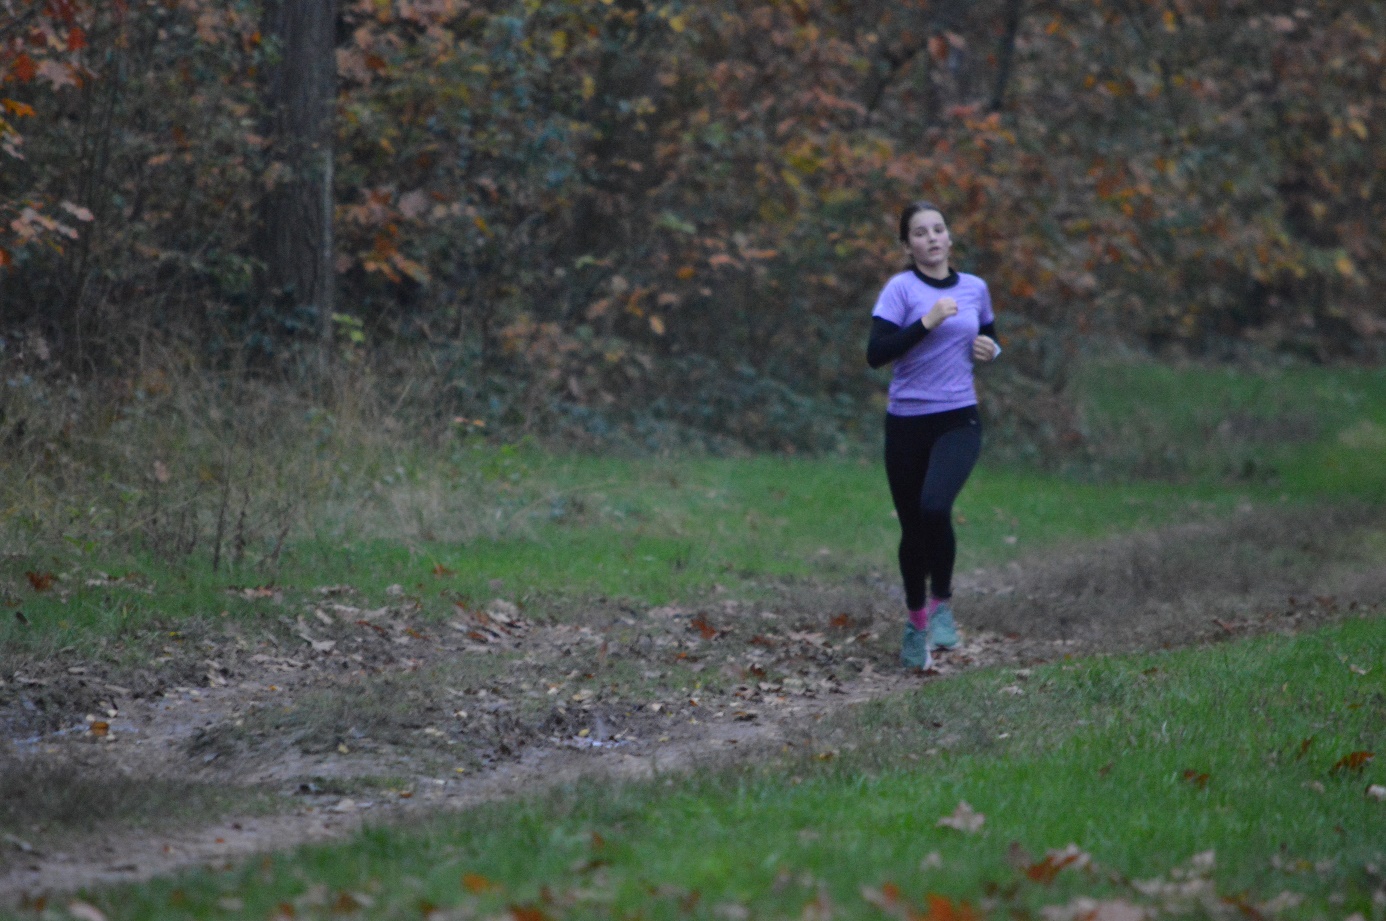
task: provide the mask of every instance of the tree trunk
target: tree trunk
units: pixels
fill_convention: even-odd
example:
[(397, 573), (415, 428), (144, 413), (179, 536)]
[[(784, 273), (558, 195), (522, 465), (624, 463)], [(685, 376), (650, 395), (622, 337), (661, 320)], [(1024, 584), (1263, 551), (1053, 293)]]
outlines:
[(281, 327), (308, 333), (320, 344), (323, 358), (330, 352), (335, 283), (333, 231), (333, 148), (336, 89), (335, 38), (336, 0), (265, 0), (262, 32), (271, 43), (264, 76), (263, 97), (270, 164), (262, 210), (261, 253), (265, 266), (265, 291)]
[(1011, 77), (1015, 48), (1022, 17), (1022, 0), (1007, 0), (1004, 29), (998, 55), (998, 69), (995, 86), (989, 110), (993, 112), (1000, 112), (1004, 105), (1006, 91)]

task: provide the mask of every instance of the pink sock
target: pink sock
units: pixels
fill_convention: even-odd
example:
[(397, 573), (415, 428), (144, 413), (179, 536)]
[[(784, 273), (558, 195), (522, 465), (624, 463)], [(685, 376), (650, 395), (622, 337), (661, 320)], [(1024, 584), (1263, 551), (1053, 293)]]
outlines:
[(919, 630), (926, 630), (929, 618), (940, 603), (940, 599), (930, 598), (927, 602), (925, 606), (919, 609), (909, 611), (909, 621), (912, 626)]

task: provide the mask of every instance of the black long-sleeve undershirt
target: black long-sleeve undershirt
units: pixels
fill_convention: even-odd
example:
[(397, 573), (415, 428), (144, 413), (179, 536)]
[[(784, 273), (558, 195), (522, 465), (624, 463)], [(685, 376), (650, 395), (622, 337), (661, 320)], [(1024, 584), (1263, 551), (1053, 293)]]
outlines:
[[(867, 362), (872, 369), (879, 368), (902, 357), (927, 336), (930, 330), (924, 326), (921, 320), (903, 327), (879, 317), (872, 317), (872, 331), (867, 346)], [(979, 334), (997, 340), (994, 321), (983, 325), (979, 329)]]

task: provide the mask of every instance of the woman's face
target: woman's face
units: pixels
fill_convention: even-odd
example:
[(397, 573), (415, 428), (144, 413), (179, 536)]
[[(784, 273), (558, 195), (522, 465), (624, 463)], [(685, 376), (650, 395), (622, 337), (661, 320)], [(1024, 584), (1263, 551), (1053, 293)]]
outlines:
[(907, 246), (914, 261), (922, 268), (941, 268), (947, 266), (951, 249), (951, 240), (946, 223), (942, 215), (937, 210), (925, 210), (914, 215), (910, 220)]

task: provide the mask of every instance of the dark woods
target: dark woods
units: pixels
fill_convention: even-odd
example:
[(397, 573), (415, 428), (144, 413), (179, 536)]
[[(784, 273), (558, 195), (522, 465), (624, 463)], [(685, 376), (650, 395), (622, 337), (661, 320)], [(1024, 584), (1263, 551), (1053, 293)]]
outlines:
[(0, 361), (27, 374), (58, 369), (87, 380), (132, 376), (157, 358), (196, 367), (249, 368), (308, 381), (332, 368), (368, 365), (421, 381), (433, 410), (511, 424), (553, 422), (600, 438), (609, 428), (672, 425), (764, 446), (822, 449), (875, 410), (861, 352), (871, 298), (900, 261), (891, 226), (900, 202), (927, 195), (951, 214), (961, 267), (990, 281), (1008, 341), (1008, 369), (990, 379), (998, 405), (1052, 401), (1080, 337), (1222, 357), (1279, 351), (1319, 360), (1378, 356), (1386, 330), (1382, 220), (1386, 215), (1386, 8), (1372, 0), (1297, 3), (1278, 0), (933, 0), (911, 3), (762, 0), (658, 3), (639, 0), (304, 0), (0, 0)]

